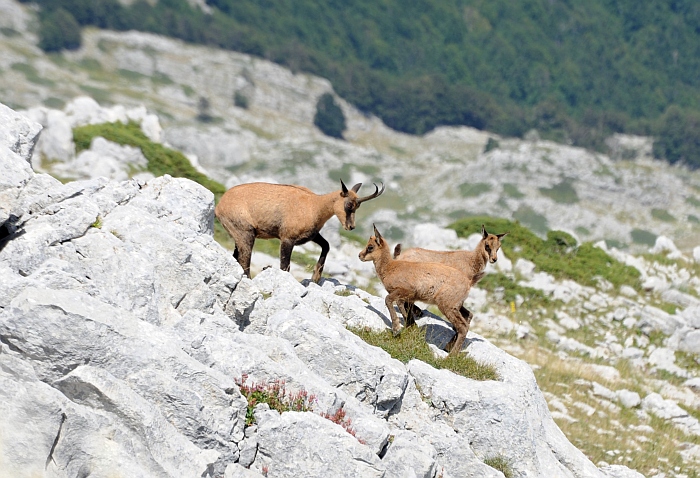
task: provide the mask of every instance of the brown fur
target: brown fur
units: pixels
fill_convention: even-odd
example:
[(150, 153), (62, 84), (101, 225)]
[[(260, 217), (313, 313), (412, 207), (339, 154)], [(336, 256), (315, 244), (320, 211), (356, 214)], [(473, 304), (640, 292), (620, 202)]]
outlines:
[[(485, 268), (489, 262), (493, 263), (497, 262), (497, 253), (501, 246), (501, 239), (509, 233), (491, 234), (486, 231), (482, 224), (482, 239), (473, 251), (437, 251), (419, 248), (413, 248), (402, 251), (400, 243), (394, 249), (394, 258), (404, 261), (421, 262), (434, 262), (441, 263), (459, 270), (466, 274), (469, 279), (471, 288), (485, 276)], [(410, 315), (406, 317), (407, 323), (414, 323), (414, 316), (420, 316), (421, 312), (413, 303), (404, 304), (404, 308)]]
[(323, 195), (317, 195), (305, 187), (264, 183), (250, 183), (233, 187), (224, 194), (215, 209), (216, 216), (235, 242), (234, 256), (242, 266), (246, 275), (250, 278), (250, 261), (255, 238), (267, 239), (276, 238), (280, 239), (280, 269), (289, 271), (293, 247), (311, 241), (321, 246), (322, 251), (313, 273), (312, 281), (319, 282), (329, 248), (329, 244), (318, 232), (334, 214), (347, 231), (355, 228), (355, 212), (363, 202), (378, 196), (384, 191), (384, 186), (381, 190), (375, 185), (375, 193), (365, 197), (358, 197), (357, 193), (361, 186), (361, 182), (348, 190), (341, 180), (341, 190)]
[(387, 243), (374, 227), (375, 236), (370, 237), (367, 246), (358, 254), (361, 261), (373, 261), (377, 274), (388, 293), (385, 302), (391, 316), (393, 333), (397, 335), (400, 330), (400, 323), (394, 307), (395, 302), (401, 308), (404, 303), (409, 302), (422, 301), (437, 305), (439, 309), (452, 324), (457, 333), (446, 347), (452, 355), (460, 352), (467, 335), (473, 314), (464, 308), (462, 304), (467, 297), (472, 284), (461, 271), (443, 264), (427, 262), (412, 262), (393, 259)]

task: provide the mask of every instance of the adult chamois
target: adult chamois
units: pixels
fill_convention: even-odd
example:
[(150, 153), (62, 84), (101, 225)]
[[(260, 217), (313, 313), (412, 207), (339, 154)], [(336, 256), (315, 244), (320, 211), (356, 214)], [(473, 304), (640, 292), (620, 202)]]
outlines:
[(402, 308), (404, 303), (412, 303), (419, 300), (436, 305), (457, 332), (445, 348), (452, 355), (459, 353), (466, 338), (473, 314), (462, 306), (471, 288), (471, 282), (465, 274), (458, 270), (443, 264), (428, 262), (412, 262), (393, 259), (388, 245), (375, 226), (374, 235), (370, 238), (366, 246), (359, 254), (360, 261), (373, 261), (377, 274), (388, 293), (385, 302), (391, 317), (393, 334), (397, 336), (400, 331), (400, 323), (394, 307), (397, 302), (403, 315), (407, 315)]
[[(509, 233), (491, 234), (487, 232), (483, 223), (481, 232), (482, 238), (473, 251), (460, 250), (456, 251), (437, 251), (419, 248), (412, 248), (402, 251), (400, 243), (394, 248), (394, 258), (406, 261), (419, 262), (434, 262), (441, 263), (459, 270), (466, 274), (470, 281), (470, 287), (475, 285), (485, 276), (485, 269), (488, 263), (495, 263), (497, 259), (497, 253), (501, 246), (501, 239)], [(415, 316), (420, 316), (421, 310), (412, 303), (403, 304), (404, 309), (408, 314), (405, 318), (408, 326), (415, 323)]]
[(312, 276), (314, 282), (319, 282), (330, 246), (319, 232), (326, 222), (334, 215), (338, 218), (345, 230), (355, 229), (355, 212), (363, 202), (377, 197), (385, 191), (383, 183), (380, 191), (375, 183), (375, 192), (362, 198), (357, 195), (362, 183), (358, 183), (349, 190), (341, 179), (341, 190), (322, 195), (318, 195), (304, 187), (293, 185), (284, 185), (265, 183), (249, 183), (236, 186), (228, 190), (222, 197), (215, 209), (215, 215), (226, 230), (235, 241), (234, 257), (242, 267), (246, 275), (250, 278), (250, 263), (253, 246), (256, 238), (267, 239), (276, 238), (280, 239), (280, 268), (285, 271), (289, 271), (292, 251), (295, 246), (311, 241), (321, 246), (321, 253)]

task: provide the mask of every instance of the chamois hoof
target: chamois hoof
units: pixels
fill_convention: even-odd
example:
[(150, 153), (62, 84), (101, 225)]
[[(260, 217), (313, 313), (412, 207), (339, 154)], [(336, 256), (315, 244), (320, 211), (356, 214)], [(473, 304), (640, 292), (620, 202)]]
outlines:
[(392, 334), (394, 338), (395, 338), (401, 335), (402, 329), (397, 329), (399, 330), (392, 330)]

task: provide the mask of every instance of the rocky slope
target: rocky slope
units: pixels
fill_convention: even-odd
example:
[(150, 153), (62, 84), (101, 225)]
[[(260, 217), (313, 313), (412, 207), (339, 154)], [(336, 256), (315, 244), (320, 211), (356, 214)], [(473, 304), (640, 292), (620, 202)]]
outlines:
[[(472, 213), (515, 218), (542, 234), (548, 228), (570, 231), (583, 240), (607, 239), (617, 244), (652, 245), (655, 235), (669, 236), (685, 252), (700, 244), (700, 176), (681, 167), (671, 167), (650, 158), (651, 139), (619, 136), (610, 139), (610, 157), (537, 139), (535, 132), (526, 141), (503, 138), (467, 128), (440, 128), (422, 138), (399, 134), (338, 99), (348, 120), (347, 142), (325, 138), (312, 124), (317, 98), (333, 89), (327, 80), (302, 74), (296, 74), (269, 62), (241, 54), (193, 46), (148, 34), (85, 30), (82, 49), (58, 55), (44, 55), (36, 46), (33, 10), (12, 0), (0, 1), (0, 96), (17, 109), (44, 105), (60, 109), (77, 96), (87, 94), (102, 104), (144, 105), (162, 119), (164, 140), (195, 157), (212, 178), (228, 185), (262, 179), (303, 184), (321, 192), (334, 189), (340, 176), (348, 182), (384, 181), (390, 185), (383, 204), (370, 204), (359, 220), (364, 231), (369, 231), (372, 221), (384, 223), (389, 237), (400, 239), (422, 222), (445, 223)], [(51, 161), (64, 160), (66, 151), (42, 151), (34, 163), (50, 170)], [(488, 138), (498, 139), (499, 147), (484, 153)], [(248, 108), (235, 107), (236, 94), (247, 98)], [(210, 119), (206, 122), (197, 121), (197, 116)], [(41, 123), (50, 127), (51, 117)]]
[[(212, 238), (213, 194), (189, 180), (165, 177), (120, 182), (98, 179), (62, 184), (50, 176), (33, 172), (28, 162), (40, 126), (0, 105), (0, 161), (3, 222), (0, 256), (0, 395), (0, 468), (10, 476), (112, 476), (115, 471), (125, 476), (400, 476), (503, 476), (482, 462), (486, 456), (499, 455), (511, 462), (515, 476), (637, 476), (620, 465), (598, 469), (567, 440), (555, 424), (529, 367), (473, 334), (468, 354), (495, 367), (500, 380), (480, 382), (435, 369), (417, 360), (402, 364), (345, 329), (347, 323), (386, 329), (387, 315), (380, 299), (357, 289), (349, 297), (335, 294), (347, 287), (333, 282), (303, 286), (288, 274), (272, 268), (249, 280), (242, 277), (240, 266)], [(235, 380), (285, 381), (289, 388), (308, 391), (316, 397), (312, 411), (279, 413), (258, 405), (255, 426), (245, 427), (246, 402)], [(336, 412), (341, 406), (351, 418), (355, 436), (318, 414)]]
[[(16, 162), (0, 175), (0, 238), (26, 223), (35, 225), (26, 242), (10, 241), (0, 255), (13, 265), (3, 275), (3, 312), (30, 281), (39, 289), (79, 289), (160, 327), (179, 323), (178, 314), (192, 308), (214, 316), (215, 326), (200, 317), (207, 332), (196, 336), (184, 334), (185, 322), (165, 339), (150, 330), (168, 350), (200, 341), (209, 355), (207, 340), (232, 328), (222, 314), (211, 314), (218, 307), (238, 321), (233, 328), (279, 338), (282, 333), (269, 327), (272, 313), (303, 304), (339, 323), (383, 327), (383, 302), (348, 285), (382, 293), (371, 266), (356, 259), (361, 245), (341, 238), (332, 220), (324, 233), (333, 243), (325, 272), (339, 282), (328, 281), (319, 292), (313, 285), (302, 288), (268, 270), (252, 281), (221, 279), (210, 271), (238, 268), (228, 257), (212, 259), (219, 246), (199, 237), (182, 248), (170, 240), (209, 230), (207, 192), (182, 180), (163, 179), (141, 172), (144, 159), (138, 150), (99, 140), (76, 158), (71, 128), (81, 124), (135, 120), (152, 141), (165, 141), (183, 150), (210, 175), (227, 184), (260, 179), (303, 184), (319, 191), (335, 189), (338, 176), (349, 182), (388, 180), (387, 193), (358, 212), (361, 237), (373, 220), (393, 238), (409, 244), (437, 248), (472, 248), (474, 239), (464, 240), (440, 226), (469, 212), (516, 218), (541, 233), (545, 226), (570, 231), (583, 240), (607, 238), (599, 247), (642, 272), (643, 290), (612, 289), (602, 281), (593, 288), (555, 279), (527, 261), (510, 262), (504, 255), (490, 271), (498, 271), (558, 302), (549, 306), (503, 302), (501, 291), (472, 290), (467, 304), (476, 314), (472, 329), (531, 366), (554, 420), (568, 438), (609, 475), (617, 476), (607, 463), (625, 464), (650, 476), (693, 476), (700, 467), (700, 360), (700, 250), (697, 225), (700, 183), (697, 173), (650, 160), (648, 138), (613, 137), (611, 157), (537, 140), (535, 133), (527, 141), (499, 138), (499, 148), (483, 153), (489, 134), (465, 128), (441, 128), (423, 138), (397, 134), (339, 100), (348, 119), (347, 142), (326, 138), (311, 125), (317, 97), (332, 89), (326, 80), (292, 73), (267, 62), (234, 53), (194, 47), (146, 34), (87, 31), (83, 50), (58, 56), (45, 56), (35, 45), (32, 10), (11, 0), (0, 1), (0, 96), (44, 127), (31, 161), (36, 169), (64, 179), (89, 179), (62, 186), (44, 174), (33, 175), (23, 162)], [(285, 379), (322, 397), (330, 389), (304, 377), (312, 359), (293, 360), (291, 368), (231, 368), (223, 354), (249, 365), (248, 353), (280, 365), (301, 351), (256, 342), (248, 348), (237, 344), (216, 346), (216, 370), (225, 370), (229, 382), (244, 372), (257, 380)], [(0, 130), (0, 140), (26, 159), (38, 126), (7, 112), (10, 126)], [(397, 429), (408, 429), (423, 438), (437, 433), (414, 421), (396, 422), (385, 419), (398, 454), (381, 462), (401, 465), (404, 443), (430, 457), (434, 451), (404, 436), (397, 445)], [(458, 467), (463, 455), (447, 453), (457, 445), (454, 438), (429, 440), (438, 457), (424, 466)], [(452, 418), (460, 411), (423, 394), (430, 420), (464, 432)], [(335, 377), (328, 383), (376, 409), (377, 383), (358, 391), (348, 385), (353, 379)], [(166, 365), (154, 365), (168, 379), (157, 379), (197, 398), (201, 392)], [(56, 393), (58, 376), (33, 363), (28, 381)], [(174, 403), (194, 403), (172, 392), (158, 403), (172, 404), (162, 415), (177, 426), (198, 420), (173, 414)], [(204, 438), (195, 445), (219, 452), (213, 469), (218, 472), (234, 459), (236, 447), (203, 446)], [(61, 412), (46, 419), (54, 428), (44, 432), (49, 452), (62, 422)], [(153, 399), (125, 376), (136, 372), (106, 368), (147, 401)], [(151, 438), (115, 424), (111, 430), (145, 446)], [(251, 459), (259, 443), (253, 438), (245, 446), (235, 439), (240, 454)], [(279, 260), (258, 252), (254, 256), (255, 272)], [(200, 98), (208, 98), (210, 123), (198, 121)], [(643, 257), (608, 245), (635, 242)], [(55, 372), (65, 376), (76, 364), (95, 365), (90, 355)], [(345, 405), (358, 428), (375, 426)], [(250, 99), (248, 110), (232, 105), (236, 91)], [(302, 264), (293, 264), (292, 272), (299, 281), (310, 276)], [(140, 220), (143, 209), (161, 220), (151, 227)], [(167, 271), (183, 267), (192, 278), (166, 277)], [(334, 411), (345, 395), (328, 405), (327, 398), (317, 411)], [(206, 254), (206, 261), (187, 259), (193, 247)], [(143, 227), (166, 235), (152, 244)], [(482, 460), (491, 448), (481, 444), (472, 450)], [(410, 365), (404, 371), (415, 382), (420, 370)], [(45, 212), (30, 221), (22, 215), (38, 208)], [(227, 308), (226, 294), (237, 297), (238, 308)], [(309, 245), (299, 250), (315, 258), (319, 249)], [(186, 226), (185, 231), (173, 232), (166, 220)], [(267, 280), (288, 283), (282, 288), (260, 285)], [(110, 258), (105, 250), (128, 256), (129, 260)], [(108, 215), (115, 211), (113, 227), (105, 230)], [(72, 247), (99, 239), (101, 246)], [(490, 358), (503, 356), (498, 349), (488, 348)], [(198, 197), (196, 206), (178, 196)], [(271, 466), (269, 461), (258, 461), (256, 470)], [(138, 218), (138, 227), (129, 223), (126, 216)], [(379, 314), (367, 312), (367, 300)], [(140, 237), (125, 236), (133, 227)], [(136, 206), (126, 214), (120, 206)], [(639, 247), (650, 240), (654, 248)]]

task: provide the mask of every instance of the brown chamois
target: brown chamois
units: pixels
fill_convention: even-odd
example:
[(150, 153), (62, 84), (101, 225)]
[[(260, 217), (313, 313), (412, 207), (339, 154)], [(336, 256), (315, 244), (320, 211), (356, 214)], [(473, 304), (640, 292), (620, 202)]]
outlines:
[(314, 282), (319, 282), (330, 246), (319, 232), (326, 222), (334, 215), (339, 219), (345, 230), (355, 229), (355, 212), (363, 202), (377, 197), (384, 192), (384, 184), (381, 190), (375, 185), (375, 193), (365, 197), (358, 197), (357, 193), (363, 183), (358, 183), (349, 190), (341, 180), (341, 190), (319, 196), (303, 186), (264, 183), (249, 183), (236, 186), (228, 190), (222, 197), (215, 209), (215, 214), (222, 225), (235, 241), (234, 257), (242, 267), (246, 275), (250, 278), (250, 263), (253, 246), (256, 238), (267, 239), (276, 238), (280, 239), (280, 268), (285, 271), (289, 271), (293, 247), (311, 241), (319, 245), (322, 250), (312, 276)]
[(471, 282), (465, 274), (458, 270), (440, 263), (422, 262), (412, 262), (393, 259), (388, 244), (374, 226), (374, 236), (370, 237), (366, 246), (359, 254), (360, 261), (373, 261), (377, 274), (388, 293), (385, 302), (391, 317), (393, 334), (397, 336), (400, 330), (400, 323), (393, 304), (398, 303), (400, 308), (407, 302), (423, 301), (437, 306), (457, 332), (445, 348), (452, 355), (459, 353), (466, 338), (473, 314), (462, 306), (471, 288)]
[[(470, 281), (470, 288), (475, 285), (484, 277), (486, 265), (490, 262), (494, 264), (497, 260), (497, 253), (501, 246), (501, 239), (509, 233), (489, 234), (482, 223), (482, 239), (473, 251), (437, 251), (419, 248), (413, 248), (402, 251), (399, 243), (394, 250), (394, 258), (407, 261), (418, 262), (436, 262), (444, 264), (459, 270), (466, 274)], [(413, 325), (416, 317), (421, 315), (421, 310), (412, 303), (403, 304), (405, 311), (410, 315), (406, 317), (407, 325)]]

